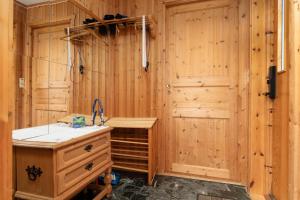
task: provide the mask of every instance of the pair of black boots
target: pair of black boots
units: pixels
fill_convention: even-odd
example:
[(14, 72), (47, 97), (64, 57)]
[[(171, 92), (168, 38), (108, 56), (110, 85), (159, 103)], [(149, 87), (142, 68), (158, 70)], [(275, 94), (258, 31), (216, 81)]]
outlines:
[[(99, 26), (99, 34), (103, 35), (104, 36), (108, 35), (108, 30), (110, 34), (114, 36), (116, 35), (116, 24), (110, 24), (109, 23), (108, 28), (104, 25)], [(129, 18), (125, 15), (123, 15), (118, 13), (115, 15), (108, 14), (104, 15), (103, 19), (106, 20), (120, 19)], [(84, 24), (89, 25), (87, 24), (98, 22), (95, 18), (88, 18), (84, 20), (83, 23)], [(91, 29), (95, 29), (95, 27), (90, 27)]]

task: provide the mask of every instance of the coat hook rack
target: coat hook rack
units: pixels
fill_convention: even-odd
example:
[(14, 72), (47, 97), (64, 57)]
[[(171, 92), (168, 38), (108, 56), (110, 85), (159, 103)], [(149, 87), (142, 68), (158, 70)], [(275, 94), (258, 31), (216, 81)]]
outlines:
[[(80, 25), (71, 27), (69, 27), (69, 35), (68, 35), (66, 30), (66, 36), (60, 38), (63, 40), (67, 40), (65, 39), (70, 38), (70, 40), (81, 38), (88, 35), (92, 35), (96, 36), (100, 38), (101, 36), (98, 31), (97, 31), (99, 27), (104, 26), (106, 27), (110, 25), (115, 24), (118, 28), (118, 30), (128, 28), (128, 27), (141, 28), (142, 30), (143, 24), (143, 16), (139, 16), (141, 17), (133, 17), (120, 19), (104, 20), (99, 21), (87, 24)], [(155, 38), (156, 36), (156, 32), (155, 28), (156, 20), (154, 20), (153, 16), (144, 16), (146, 29), (150, 32), (150, 37)]]

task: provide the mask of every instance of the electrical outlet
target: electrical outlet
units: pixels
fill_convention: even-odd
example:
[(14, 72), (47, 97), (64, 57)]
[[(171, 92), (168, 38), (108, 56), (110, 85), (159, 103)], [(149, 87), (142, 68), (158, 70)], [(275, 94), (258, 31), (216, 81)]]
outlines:
[(19, 88), (25, 88), (25, 78), (19, 78)]

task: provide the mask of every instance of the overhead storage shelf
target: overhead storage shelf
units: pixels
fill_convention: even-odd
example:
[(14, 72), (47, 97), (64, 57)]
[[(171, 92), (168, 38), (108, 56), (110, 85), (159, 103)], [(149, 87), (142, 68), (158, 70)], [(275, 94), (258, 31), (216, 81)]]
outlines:
[[(99, 32), (99, 27), (102, 26), (109, 28), (109, 25), (116, 25), (117, 34), (120, 29), (125, 29), (131, 27), (138, 29), (142, 27), (142, 22), (143, 16), (139, 16), (141, 17), (132, 17), (120, 19), (104, 20), (99, 21), (87, 24), (80, 25), (71, 27), (69, 29), (69, 35), (67, 34), (68, 32), (66, 31), (66, 36), (60, 38), (65, 40), (69, 38), (72, 40), (75, 40), (82, 39), (83, 36), (89, 35), (93, 35), (97, 37), (102, 37), (102, 36)], [(145, 24), (146, 22), (147, 29), (150, 33), (151, 37), (155, 37), (156, 33), (155, 32), (155, 26), (156, 22), (153, 16), (149, 15), (150, 16), (145, 16)]]

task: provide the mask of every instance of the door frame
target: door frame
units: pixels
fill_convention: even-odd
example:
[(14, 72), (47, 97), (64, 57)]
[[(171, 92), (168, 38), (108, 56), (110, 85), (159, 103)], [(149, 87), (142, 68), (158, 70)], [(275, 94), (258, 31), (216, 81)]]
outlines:
[[(23, 71), (25, 80), (24, 100), (22, 102), (22, 128), (28, 127), (32, 125), (32, 66), (33, 44), (33, 31), (36, 29), (55, 26), (63, 25), (67, 25), (71, 26), (75, 24), (75, 15), (70, 15), (70, 16), (53, 20), (46, 22), (30, 23), (26, 26), (25, 45), (26, 43), (25, 54), (28, 59), (26, 60), (25, 67), (23, 67)], [(73, 100), (72, 95), (70, 97), (70, 108), (72, 108), (72, 104)], [(70, 93), (70, 94), (74, 94), (73, 93), (73, 87), (71, 84)]]
[(0, 199), (4, 199), (8, 200), (12, 199), (13, 192), (12, 183), (12, 129), (11, 125), (12, 115), (11, 104), (16, 102), (11, 98), (12, 92), (9, 88), (12, 84), (12, 76), (14, 76), (11, 69), (13, 64), (13, 8), (14, 2), (11, 0), (5, 1), (0, 1), (0, 25), (1, 29), (0, 36), (0, 46), (1, 50), (0, 55), (0, 178)]
[(289, 17), (289, 37), (287, 42), (289, 42), (288, 46), (289, 50), (289, 54), (288, 61), (290, 66), (289, 73), (289, 115), (290, 119), (289, 126), (289, 144), (288, 153), (289, 157), (288, 162), (289, 167), (288, 168), (289, 172), (288, 177), (288, 199), (299, 199), (300, 197), (299, 186), (300, 188), (300, 174), (299, 170), (300, 164), (300, 157), (299, 159), (300, 151), (300, 140), (299, 136), (300, 126), (300, 119), (299, 115), (300, 109), (300, 97), (299, 86), (300, 80), (299, 76), (300, 70), (299, 68), (300, 62), (299, 50), (300, 38), (299, 34), (297, 30), (300, 30), (300, 24), (299, 0), (296, 4), (292, 1), (288, 1)]
[[(240, 0), (238, 1), (239, 7), (239, 49), (245, 49), (243, 55), (239, 54), (239, 59), (238, 66), (245, 66), (239, 70), (239, 84), (238, 93), (239, 97), (238, 104), (238, 118), (243, 120), (239, 123), (238, 134), (238, 157), (240, 181), (238, 182), (230, 181), (217, 178), (212, 179), (221, 182), (238, 184), (239, 185), (248, 185), (249, 173), (248, 174), (249, 150), (249, 145), (248, 141), (249, 135), (249, 117), (250, 81), (250, 9), (250, 2)], [(165, 148), (163, 149), (164, 155), (163, 155), (165, 162), (163, 165), (165, 170), (163, 174), (176, 176), (212, 180), (206, 177), (195, 175), (188, 175), (181, 173), (176, 173), (168, 171), (168, 163), (170, 163), (168, 153), (168, 148), (167, 142), (169, 139), (167, 130), (168, 114), (167, 110), (169, 106), (167, 98), (167, 85), (169, 84), (167, 81), (167, 49), (166, 38), (168, 33), (167, 30), (167, 9), (174, 6), (191, 3), (210, 1), (208, 0), (164, 0), (161, 4), (160, 18), (162, 22), (159, 24), (159, 28), (162, 34), (159, 43), (161, 51), (161, 57), (159, 58), (162, 62), (163, 74), (162, 83), (163, 83), (162, 94), (163, 103), (164, 101), (162, 120), (162, 127), (164, 138), (164, 144)], [(248, 48), (245, 48), (245, 44), (241, 41), (248, 41)], [(249, 13), (245, 15), (240, 16), (240, 13)]]

